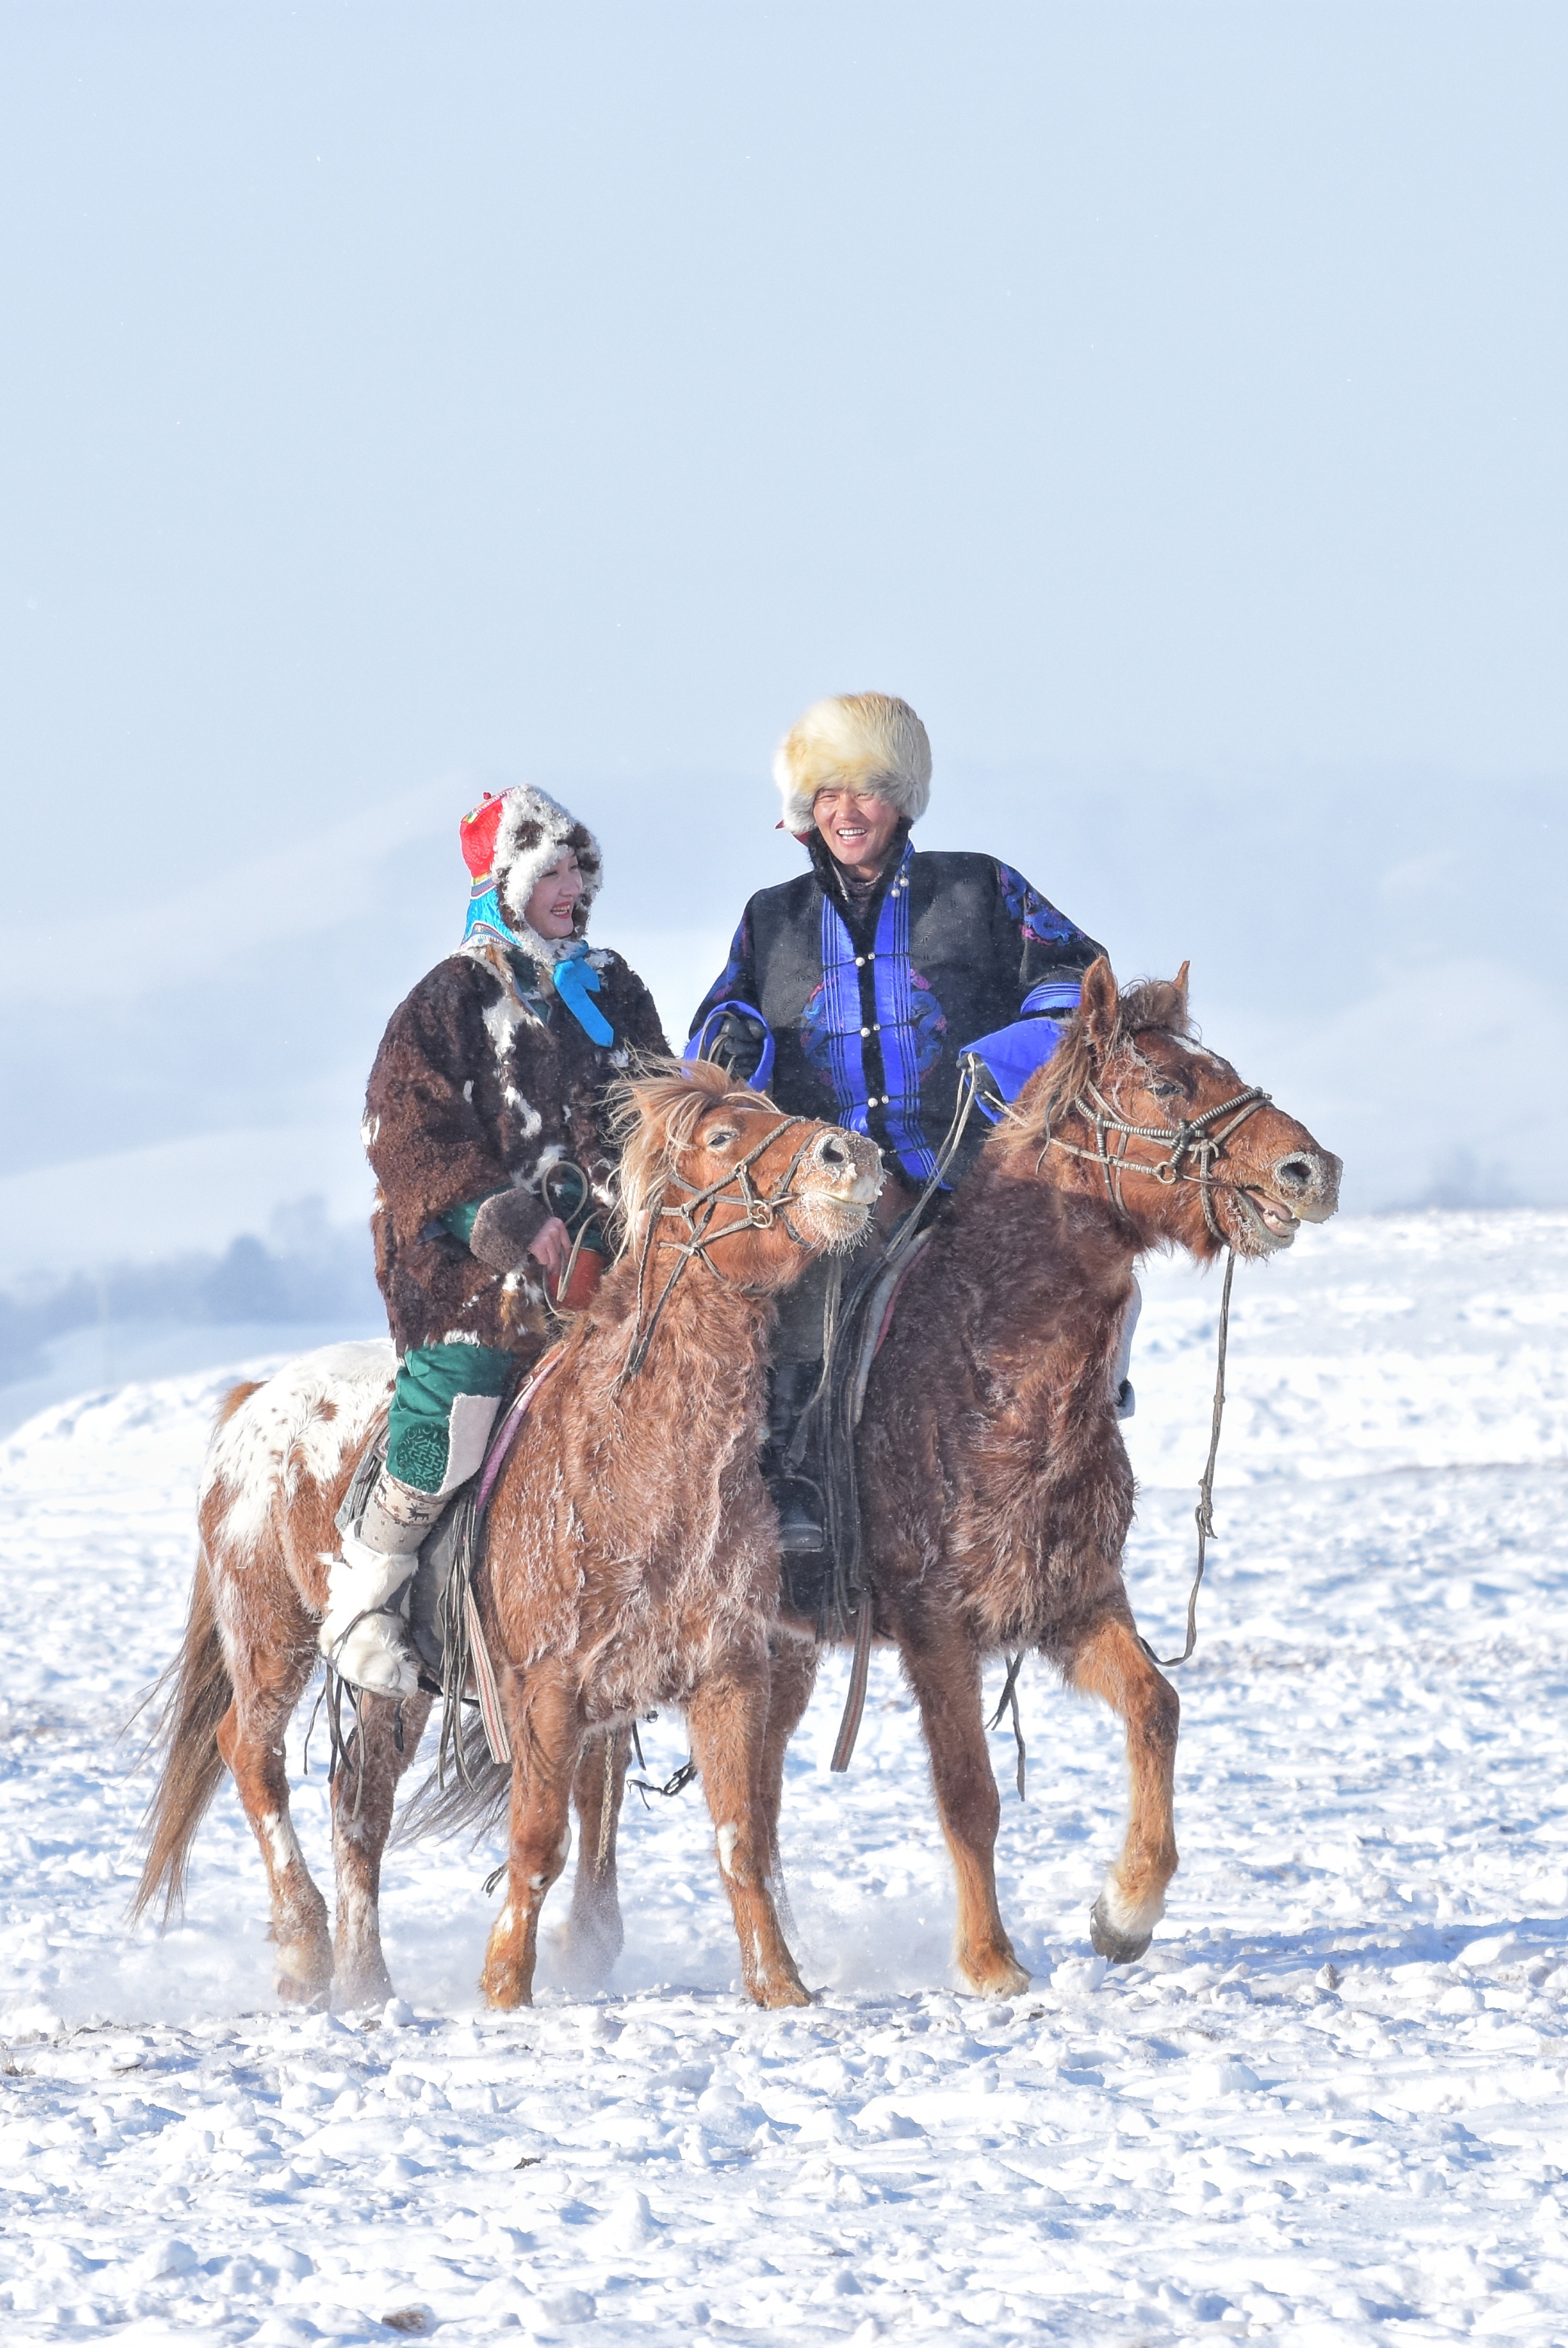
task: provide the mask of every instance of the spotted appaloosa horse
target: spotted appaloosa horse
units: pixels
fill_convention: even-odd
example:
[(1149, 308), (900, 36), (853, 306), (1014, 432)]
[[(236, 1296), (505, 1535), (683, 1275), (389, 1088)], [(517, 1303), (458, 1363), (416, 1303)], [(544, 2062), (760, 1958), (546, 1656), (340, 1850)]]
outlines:
[[(1154, 1247), (1178, 1245), (1197, 1260), (1266, 1256), (1290, 1245), (1301, 1220), (1326, 1220), (1337, 1207), (1340, 1161), (1195, 1039), (1188, 1017), (1185, 964), (1174, 983), (1146, 983), (1122, 995), (1103, 959), (1086, 973), (1081, 1006), (1056, 1053), (996, 1128), (909, 1272), (866, 1392), (859, 1450), (865, 1548), (878, 1638), (894, 1643), (920, 1709), (939, 1815), (958, 1876), (958, 1966), (977, 1990), (1003, 1996), (1027, 1985), (999, 1911), (993, 1861), (1000, 1809), (982, 1721), (981, 1665), (1000, 1653), (1039, 1651), (1075, 1689), (1103, 1698), (1125, 1721), (1132, 1800), (1122, 1851), (1106, 1877), (1090, 1919), (1093, 1946), (1117, 1962), (1145, 1951), (1177, 1863), (1172, 1808), (1179, 1698), (1141, 1645), (1123, 1584), (1122, 1553), (1133, 1512), (1134, 1482), (1115, 1414), (1111, 1375), (1138, 1258)], [(787, 1739), (811, 1693), (818, 1653), (804, 1623), (776, 1643), (770, 1741)], [(599, 1834), (597, 1805), (589, 1801), (584, 1843)], [(614, 1890), (602, 1882), (595, 1893), (602, 1914)]]
[[(607, 1775), (619, 1807), (629, 1721), (654, 1704), (683, 1707), (706, 1792), (749, 1993), (764, 2006), (803, 2003), (806, 1995), (778, 1924), (768, 1867), (784, 1737), (768, 1737), (769, 1644), (777, 1606), (776, 1528), (759, 1473), (772, 1300), (821, 1250), (853, 1244), (881, 1184), (875, 1148), (835, 1128), (791, 1117), (706, 1066), (648, 1076), (627, 1086), (622, 1254), (568, 1335), (560, 1365), (539, 1391), (490, 1499), (488, 1554), (476, 1588), (512, 1750), (509, 1890), (487, 1951), (482, 1983), (492, 2004), (511, 2007), (530, 1998), (540, 1908), (569, 1847), (569, 1798), (603, 1811)], [(330, 1348), (230, 1396), (211, 1446), (200, 1509), (200, 1551), (136, 1909), (180, 1900), (193, 1834), (226, 1765), (232, 1773), (270, 1878), (278, 1994), (293, 2003), (359, 2004), (391, 1993), (378, 1933), (379, 1874), (398, 1780), (414, 1756), (432, 1701), (362, 1698), (359, 1730), (332, 1787), (337, 1903), (335, 1947), (290, 1821), (283, 1731), (313, 1670), (337, 1510), (362, 1445), (391, 1391), (389, 1347)], [(572, 1930), (600, 1955), (619, 1918), (602, 1909), (614, 1845), (598, 1843), (573, 1904)]]

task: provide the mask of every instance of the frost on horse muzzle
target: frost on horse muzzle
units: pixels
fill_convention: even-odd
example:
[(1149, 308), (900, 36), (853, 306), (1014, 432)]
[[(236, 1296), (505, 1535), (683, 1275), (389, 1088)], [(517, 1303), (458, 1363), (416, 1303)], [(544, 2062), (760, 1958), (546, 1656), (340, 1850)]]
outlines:
[(872, 1142), (847, 1131), (835, 1129), (824, 1134), (802, 1162), (796, 1175), (790, 1213), (793, 1225), (806, 1243), (838, 1254), (853, 1249), (863, 1234), (884, 1182), (880, 1155)]

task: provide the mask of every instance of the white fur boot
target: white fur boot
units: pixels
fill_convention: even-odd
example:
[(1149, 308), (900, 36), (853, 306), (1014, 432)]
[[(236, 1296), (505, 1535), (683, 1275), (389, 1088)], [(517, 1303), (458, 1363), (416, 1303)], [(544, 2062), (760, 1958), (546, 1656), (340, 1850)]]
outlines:
[(405, 1626), (406, 1590), (417, 1564), (417, 1554), (385, 1554), (353, 1534), (343, 1536), (341, 1553), (331, 1562), (327, 1610), (320, 1627), (318, 1646), (331, 1665), (351, 1685), (372, 1694), (402, 1698), (418, 1692), (418, 1666)]

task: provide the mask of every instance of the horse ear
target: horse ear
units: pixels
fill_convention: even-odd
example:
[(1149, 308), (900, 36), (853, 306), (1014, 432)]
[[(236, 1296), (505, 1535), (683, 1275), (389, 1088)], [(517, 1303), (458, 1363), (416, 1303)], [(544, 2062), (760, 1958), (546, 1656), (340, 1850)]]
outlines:
[(1181, 1018), (1184, 1026), (1189, 1016), (1188, 1003), (1190, 960), (1184, 960), (1177, 973), (1173, 983), (1180, 999)]
[(1120, 994), (1109, 961), (1102, 955), (1088, 969), (1081, 983), (1080, 1014), (1091, 1042), (1100, 1051), (1108, 1048), (1114, 1037), (1120, 1013)]

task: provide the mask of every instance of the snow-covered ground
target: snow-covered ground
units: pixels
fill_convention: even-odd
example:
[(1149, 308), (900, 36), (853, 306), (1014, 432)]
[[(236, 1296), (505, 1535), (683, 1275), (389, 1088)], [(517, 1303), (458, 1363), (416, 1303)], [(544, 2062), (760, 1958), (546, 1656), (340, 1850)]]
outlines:
[[(420, 1848), (393, 1857), (384, 1913), (400, 2000), (367, 2019), (272, 2012), (261, 1869), (227, 1788), (201, 1834), (186, 1923), (128, 1941), (121, 1920), (145, 1787), (118, 1727), (176, 1642), (190, 1562), (192, 1488), (220, 1376), (198, 1375), (48, 1410), (0, 1449), (5, 1597), (0, 2088), (0, 2323), (5, 2338), (296, 2343), (406, 2333), (641, 2343), (968, 2337), (1118, 2348), (1191, 2337), (1314, 2343), (1568, 2339), (1568, 1217), (1522, 1212), (1354, 1220), (1306, 1235), (1286, 1261), (1238, 1272), (1218, 1522), (1199, 1654), (1182, 1674), (1181, 1874), (1148, 1960), (1109, 1973), (1087, 1944), (1087, 1906), (1121, 1830), (1122, 1772), (1114, 1723), (1025, 1672), (1029, 1801), (1013, 1795), (1011, 1735), (998, 1735), (1003, 1907), (1036, 1985), (1005, 2005), (961, 1993), (948, 1967), (952, 1898), (910, 1710), (884, 1656), (852, 1775), (825, 1773), (843, 1674), (835, 1663), (792, 1756), (784, 1847), (812, 2009), (768, 2016), (743, 2003), (700, 1797), (629, 1807), (623, 1845), (629, 1947), (608, 1998), (575, 1995), (551, 1961), (538, 2008), (502, 2019), (475, 1996), (495, 1851)], [(1163, 1649), (1177, 1639), (1206, 1426), (1217, 1282), (1161, 1265), (1149, 1277), (1131, 1437), (1145, 1488), (1130, 1564), (1143, 1625)], [(325, 1857), (321, 1754), (295, 1797), (312, 1864)], [(678, 1720), (648, 1733), (651, 1776), (684, 1755)]]

